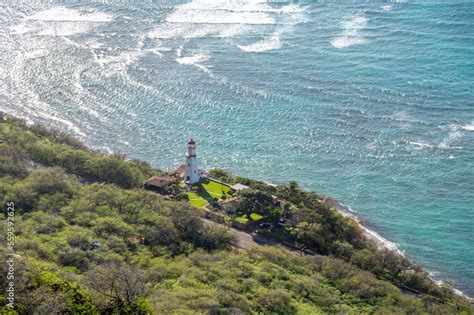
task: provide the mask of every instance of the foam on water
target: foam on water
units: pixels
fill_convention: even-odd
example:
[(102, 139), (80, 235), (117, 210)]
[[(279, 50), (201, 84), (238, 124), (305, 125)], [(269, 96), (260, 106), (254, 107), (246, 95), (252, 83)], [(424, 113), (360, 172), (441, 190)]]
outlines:
[(42, 11), (26, 17), (26, 19), (30, 20), (49, 21), (62, 21), (85, 22), (109, 22), (113, 20), (113, 18), (111, 15), (101, 12), (82, 12), (78, 10), (73, 9), (64, 7), (57, 7)]
[(467, 124), (461, 127), (463, 130), (470, 131), (474, 131), (474, 120), (469, 124)]
[(341, 24), (342, 31), (339, 36), (331, 40), (331, 45), (336, 48), (340, 49), (349, 47), (355, 45), (368, 43), (367, 39), (363, 37), (362, 30), (367, 26), (368, 20), (363, 14), (356, 14), (358, 15), (348, 17), (348, 20), (343, 21)]
[(276, 34), (268, 38), (263, 40), (249, 45), (238, 45), (239, 48), (244, 51), (249, 52), (260, 52), (277, 49), (281, 48), (282, 44), (278, 34)]
[(398, 244), (395, 243), (388, 240), (383, 237), (378, 233), (364, 226), (363, 227), (363, 228), (367, 235), (372, 239), (378, 244), (380, 245), (380, 248), (386, 248), (390, 250), (395, 251), (400, 255), (404, 255), (404, 254), (399, 248)]
[(81, 12), (81, 11), (64, 7), (57, 7), (41, 11), (26, 17), (22, 22), (12, 27), (13, 33), (19, 35), (30, 34), (41, 36), (70, 36), (88, 32), (93, 28), (95, 24), (113, 21), (113, 17), (111, 15), (101, 12)]
[(49, 51), (45, 49), (38, 49), (36, 50), (24, 53), (24, 58), (27, 59), (34, 59), (44, 57), (48, 55), (49, 55)]
[(289, 5), (282, 8), (277, 12), (292, 13), (283, 16), (279, 24), (276, 29), (271, 35), (264, 39), (260, 41), (247, 45), (237, 45), (242, 50), (248, 52), (262, 52), (272, 50), (280, 49), (282, 46), (282, 42), (281, 38), (285, 33), (290, 33), (294, 30), (294, 26), (301, 23), (305, 22), (307, 18), (305, 12), (305, 8)]
[(456, 148), (458, 149), (463, 147), (456, 146), (452, 146), (452, 144), (456, 142), (457, 140), (463, 136), (463, 134), (460, 129), (461, 129), (460, 126), (456, 125), (452, 125), (451, 124), (450, 129), (448, 134), (441, 143), (439, 143), (438, 147), (442, 149)]
[(419, 149), (428, 148), (434, 148), (437, 147), (426, 143), (413, 141), (411, 141), (407, 142)]
[(211, 74), (210, 70), (205, 66), (201, 64), (203, 62), (209, 59), (209, 55), (208, 55), (201, 53), (193, 54), (189, 56), (182, 57), (181, 48), (178, 48), (176, 52), (177, 55), (176, 62), (183, 65), (190, 65), (195, 67), (209, 74)]
[(11, 33), (15, 35), (20, 35), (25, 34), (31, 31), (31, 27), (29, 26), (25, 23), (21, 23), (10, 27)]
[(277, 22), (273, 17), (266, 13), (257, 11), (249, 12), (238, 11), (234, 12), (229, 10), (209, 10), (189, 9), (185, 5), (176, 11), (166, 19), (167, 22), (174, 23), (212, 24), (239, 24), (262, 25), (268, 24), (273, 25)]
[(280, 8), (273, 8), (265, 2), (255, 1), (205, 1), (199, 0), (178, 6), (171, 14), (166, 17), (164, 24), (148, 33), (148, 37), (162, 39), (183, 38), (188, 39), (205, 37), (210, 35), (222, 38), (240, 37), (255, 31), (254, 26), (270, 26), (277, 28), (269, 37), (251, 44), (237, 45), (241, 50), (248, 52), (260, 52), (281, 48), (281, 35), (291, 31), (293, 25), (303, 22), (305, 17), (305, 8), (295, 5), (287, 5)]
[(195, 54), (193, 55), (184, 57), (180, 57), (176, 58), (176, 61), (181, 64), (190, 65), (194, 65), (207, 60), (209, 59), (209, 56), (207, 56), (203, 54)]

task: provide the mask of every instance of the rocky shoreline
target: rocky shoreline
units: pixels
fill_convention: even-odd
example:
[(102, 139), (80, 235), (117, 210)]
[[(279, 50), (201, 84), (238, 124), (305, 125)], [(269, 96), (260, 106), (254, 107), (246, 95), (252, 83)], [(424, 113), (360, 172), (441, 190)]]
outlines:
[[(345, 216), (352, 218), (359, 226), (364, 232), (365, 236), (375, 244), (380, 249), (388, 249), (394, 251), (400, 255), (406, 257), (405, 253), (401, 251), (397, 244), (390, 241), (386, 239), (376, 232), (366, 227), (363, 222), (359, 217), (354, 214), (354, 210), (348, 206), (342, 203), (331, 197), (327, 196), (322, 196), (321, 201), (327, 205), (335, 209)], [(472, 303), (474, 303), (474, 298), (467, 295), (463, 292), (453, 287), (453, 291), (457, 294), (467, 299)], [(444, 281), (440, 279), (436, 279), (430, 275), (430, 278), (439, 285), (443, 285)]]
[(352, 218), (360, 227), (364, 232), (367, 238), (375, 243), (380, 250), (384, 248), (395, 251), (399, 254), (405, 256), (405, 254), (399, 249), (398, 245), (386, 239), (376, 232), (367, 228), (361, 219), (355, 215), (353, 210), (348, 206), (342, 203), (331, 197), (323, 196), (321, 199), (325, 204), (337, 210), (344, 215)]

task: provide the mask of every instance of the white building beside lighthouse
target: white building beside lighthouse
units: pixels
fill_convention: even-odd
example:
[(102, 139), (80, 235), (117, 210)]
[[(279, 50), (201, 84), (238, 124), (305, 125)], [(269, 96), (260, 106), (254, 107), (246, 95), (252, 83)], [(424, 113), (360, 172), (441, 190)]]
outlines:
[(192, 139), (190, 139), (187, 143), (186, 163), (185, 166), (184, 181), (189, 184), (194, 184), (200, 181), (200, 174), (198, 169), (196, 151), (196, 142)]

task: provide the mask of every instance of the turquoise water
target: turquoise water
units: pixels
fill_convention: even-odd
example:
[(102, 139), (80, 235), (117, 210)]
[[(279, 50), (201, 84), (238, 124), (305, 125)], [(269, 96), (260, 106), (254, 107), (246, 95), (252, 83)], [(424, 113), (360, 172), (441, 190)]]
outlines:
[(241, 175), (278, 182), (296, 179), (306, 188), (334, 196), (352, 207), (368, 226), (399, 245), (401, 250), (426, 267), (435, 278), (452, 281), (456, 287), (470, 295), (474, 295), (474, 211), (474, 2), (373, 2), (366, 4), (334, 4), (299, 2), (271, 4), (260, 1), (209, 1), (158, 2), (154, 4), (87, 3), (38, 5), (12, 3), (0, 5), (0, 76), (0, 109), (70, 131), (97, 148), (122, 152), (130, 156), (147, 160), (157, 166), (173, 167), (183, 162), (186, 138), (192, 136), (198, 139), (200, 163), (205, 167), (223, 167)]

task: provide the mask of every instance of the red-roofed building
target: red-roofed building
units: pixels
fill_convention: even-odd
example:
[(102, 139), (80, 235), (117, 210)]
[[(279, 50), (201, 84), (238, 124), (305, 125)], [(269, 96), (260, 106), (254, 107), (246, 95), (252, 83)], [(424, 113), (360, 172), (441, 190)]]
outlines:
[(155, 191), (160, 193), (161, 194), (165, 194), (165, 188), (170, 184), (175, 181), (177, 181), (175, 177), (168, 175), (164, 175), (166, 176), (157, 177), (153, 177), (149, 179), (145, 182), (144, 187), (145, 189)]
[(169, 175), (174, 177), (178, 179), (180, 179), (184, 178), (184, 177), (186, 166), (185, 164), (181, 164), (176, 170), (169, 174)]

